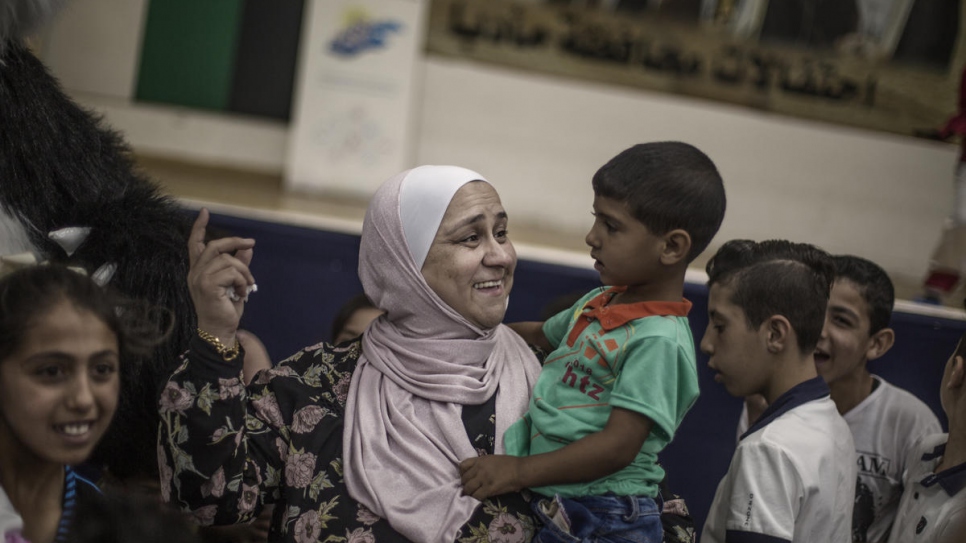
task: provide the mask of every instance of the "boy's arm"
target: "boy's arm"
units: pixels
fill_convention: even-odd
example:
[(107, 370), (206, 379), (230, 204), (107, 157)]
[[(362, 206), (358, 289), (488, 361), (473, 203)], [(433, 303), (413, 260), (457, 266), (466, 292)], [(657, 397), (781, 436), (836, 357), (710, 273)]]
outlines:
[(507, 325), (519, 335), (529, 344), (535, 345), (548, 353), (554, 350), (555, 346), (550, 343), (543, 331), (544, 322), (536, 321), (511, 323)]
[[(756, 537), (767, 536), (768, 540), (793, 542), (795, 523), (805, 493), (796, 464), (779, 445), (764, 443), (755, 443), (749, 446), (739, 445), (732, 460), (727, 477), (731, 479), (731, 484), (724, 493), (715, 495), (712, 510), (718, 507), (719, 499), (731, 503), (725, 518), (720, 520), (723, 525), (740, 528), (729, 528), (725, 541), (752, 540)], [(834, 493), (836, 489), (822, 488), (821, 493)]]
[(468, 459), (460, 463), (461, 480), (464, 487), (464, 493), (480, 500), (493, 496), (518, 491), (524, 488), (593, 481), (611, 474), (627, 466), (635, 459), (652, 428), (652, 420), (638, 413), (614, 406), (603, 430), (573, 442), (559, 450), (527, 457), (492, 455)]

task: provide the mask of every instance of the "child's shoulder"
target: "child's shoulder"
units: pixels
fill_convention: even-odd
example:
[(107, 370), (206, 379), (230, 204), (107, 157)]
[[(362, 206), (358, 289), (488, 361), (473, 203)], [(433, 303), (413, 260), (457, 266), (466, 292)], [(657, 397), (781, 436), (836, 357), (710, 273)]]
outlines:
[[(910, 459), (919, 462), (923, 461), (923, 457), (933, 461), (941, 457), (949, 437), (949, 433), (940, 432), (920, 436), (913, 444), (910, 449)], [(932, 467), (927, 468), (931, 471)]]
[(845, 414), (846, 420), (851, 424), (860, 421), (878, 420), (894, 427), (899, 431), (910, 426), (933, 425), (938, 427), (939, 421), (934, 411), (923, 401), (912, 392), (890, 383), (875, 374), (874, 378), (879, 384), (866, 400)]
[(838, 412), (833, 401), (826, 396), (797, 405), (778, 416), (756, 432), (748, 436), (749, 444), (759, 442), (768, 446), (790, 451), (796, 455), (809, 450), (808, 454), (835, 453), (840, 449), (853, 453), (852, 437), (850, 429)]
[(688, 315), (690, 307), (690, 302), (641, 302), (626, 310), (626, 322), (624, 326), (628, 327), (630, 336), (638, 338), (661, 337), (666, 337), (676, 341), (686, 339), (682, 336), (682, 332), (686, 332), (687, 341), (693, 341)]

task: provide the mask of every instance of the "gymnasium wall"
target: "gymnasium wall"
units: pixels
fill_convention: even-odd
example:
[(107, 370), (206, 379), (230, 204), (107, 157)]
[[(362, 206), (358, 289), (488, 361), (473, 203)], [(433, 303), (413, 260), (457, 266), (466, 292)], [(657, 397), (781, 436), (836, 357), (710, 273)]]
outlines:
[[(636, 142), (675, 139), (695, 144), (715, 160), (725, 178), (730, 208), (715, 244), (731, 238), (785, 238), (814, 243), (834, 253), (854, 253), (880, 263), (900, 285), (918, 285), (952, 199), (952, 176), (958, 153), (954, 145), (791, 118), (750, 109), (665, 94), (546, 76), (426, 55), (421, 62), (412, 163), (450, 163), (477, 169), (494, 182), (515, 221), (559, 232), (562, 239), (581, 239), (590, 222), (590, 178), (595, 170), (617, 152)], [(168, 97), (162, 104), (157, 94), (167, 68), (150, 59), (157, 48), (173, 57), (183, 41), (202, 40), (187, 22), (184, 34), (172, 34), (152, 13), (165, 5), (204, 11), (199, 3), (186, 0), (152, 3), (145, 0), (74, 0), (42, 39), (41, 54), (70, 93), (103, 114), (108, 122), (122, 131), (138, 152), (237, 168), (279, 173), (284, 169), (289, 125), (280, 116), (260, 115), (237, 94), (259, 82), (252, 74), (260, 36), (242, 23), (260, 18), (249, 14), (253, 1), (232, 0), (217, 7), (241, 23), (223, 31), (203, 56), (222, 57), (218, 67), (233, 59), (232, 77), (219, 70), (200, 71), (198, 76), (166, 79), (219, 92), (207, 106)], [(262, 38), (263, 48), (292, 51), (292, 45)], [(292, 61), (283, 53), (275, 53), (276, 62)]]

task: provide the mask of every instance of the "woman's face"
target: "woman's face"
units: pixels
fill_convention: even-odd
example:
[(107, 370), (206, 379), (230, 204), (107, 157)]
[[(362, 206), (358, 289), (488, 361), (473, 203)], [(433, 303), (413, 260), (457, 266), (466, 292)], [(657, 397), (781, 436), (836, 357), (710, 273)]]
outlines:
[(507, 235), (507, 215), (495, 190), (486, 182), (477, 181), (465, 184), (455, 194), (444, 215), (421, 271), (427, 283), (444, 302), (474, 325), (484, 329), (493, 328), (502, 322), (512, 284), (516, 260), (515, 250)]
[(108, 326), (89, 311), (77, 308), (65, 299), (35, 319), (27, 329), (20, 348), (0, 363), (0, 447), (41, 461), (59, 464), (76, 464), (85, 460), (108, 427), (117, 405), (119, 389), (119, 360), (118, 339)]

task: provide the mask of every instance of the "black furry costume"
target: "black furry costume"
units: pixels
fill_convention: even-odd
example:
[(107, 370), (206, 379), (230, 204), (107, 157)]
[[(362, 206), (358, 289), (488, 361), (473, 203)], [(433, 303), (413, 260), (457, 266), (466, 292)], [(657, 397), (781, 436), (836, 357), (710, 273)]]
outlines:
[[(176, 318), (170, 338), (148, 360), (125, 360), (122, 364), (121, 398), (111, 427), (94, 453), (91, 463), (108, 468), (113, 476), (123, 479), (139, 476), (157, 480), (157, 403), (159, 383), (194, 331), (193, 311), (186, 284), (187, 266), (186, 240), (190, 225), (188, 217), (145, 176), (136, 169), (130, 152), (120, 135), (104, 126), (100, 119), (68, 98), (41, 62), (23, 44), (19, 35), (55, 9), (60, 2), (0, 0), (0, 212), (0, 255), (30, 250), (41, 260), (69, 262), (93, 272), (106, 263), (117, 265), (109, 284), (129, 296), (168, 309)], [(48, 232), (69, 226), (91, 227), (88, 238), (69, 258), (57, 244), (48, 239)], [(23, 22), (25, 10), (30, 21)]]

